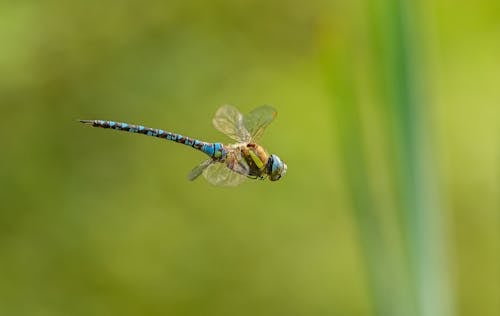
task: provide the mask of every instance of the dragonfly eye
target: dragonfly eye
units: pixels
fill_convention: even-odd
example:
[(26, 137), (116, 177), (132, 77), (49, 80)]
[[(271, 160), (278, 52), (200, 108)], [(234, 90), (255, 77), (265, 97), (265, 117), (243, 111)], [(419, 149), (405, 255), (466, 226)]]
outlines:
[(269, 175), (271, 181), (276, 181), (286, 174), (287, 169), (287, 165), (283, 162), (282, 163), (281, 159), (277, 156), (273, 154), (269, 157), (267, 164), (267, 172)]

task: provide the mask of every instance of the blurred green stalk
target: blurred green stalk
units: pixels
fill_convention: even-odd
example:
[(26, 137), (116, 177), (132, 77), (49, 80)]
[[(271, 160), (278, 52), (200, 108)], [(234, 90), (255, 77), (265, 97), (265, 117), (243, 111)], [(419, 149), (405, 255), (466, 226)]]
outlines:
[(339, 139), (340, 152), (347, 188), (352, 201), (352, 207), (358, 227), (363, 257), (365, 265), (369, 288), (376, 315), (397, 315), (390, 311), (395, 304), (390, 303), (395, 298), (388, 295), (391, 290), (387, 288), (388, 258), (385, 252), (385, 246), (381, 234), (381, 225), (375, 209), (374, 197), (369, 185), (365, 159), (366, 155), (362, 145), (361, 127), (355, 92), (353, 88), (352, 76), (348, 64), (349, 54), (339, 53), (330, 55), (333, 62), (327, 77), (328, 83), (335, 95), (337, 101), (334, 115)]
[[(374, 71), (370, 79), (381, 95), (380, 104), (388, 104), (383, 110), (390, 123), (385, 132), (393, 149), (387, 156), (392, 158), (395, 163), (391, 175), (395, 188), (394, 197), (397, 202), (397, 208), (394, 212), (399, 218), (399, 229), (403, 238), (404, 258), (396, 258), (381, 235), (382, 227), (377, 199), (372, 190), (366, 159), (370, 157), (365, 150), (360, 113), (363, 107), (357, 96), (361, 89), (356, 81), (356, 56), (363, 56), (359, 51), (359, 42), (347, 37), (353, 34), (352, 29), (359, 27), (354, 16), (347, 14), (341, 16), (354, 25), (334, 25), (335, 41), (343, 44), (328, 48), (325, 54), (326, 80), (334, 102), (333, 108), (347, 189), (351, 199), (361, 242), (375, 314), (380, 316), (395, 315), (434, 315), (444, 316), (452, 314), (446, 272), (445, 240), (443, 236), (435, 173), (431, 155), (430, 126), (422, 91), (421, 70), (424, 66), (422, 60), (417, 58), (423, 49), (416, 33), (417, 8), (404, 1), (396, 0), (385, 1), (373, 0), (369, 2), (369, 30), (361, 29), (373, 42), (366, 44), (361, 49), (368, 49), (375, 66), (364, 72)], [(396, 271), (404, 271), (398, 276)], [(351, 29), (343, 32), (342, 28)]]
[(433, 161), (431, 133), (433, 129), (424, 91), (423, 80), (425, 65), (423, 61), (425, 42), (421, 36), (418, 22), (422, 21), (417, 3), (401, 0), (381, 1), (377, 6), (379, 11), (374, 20), (382, 27), (380, 37), (383, 41), (382, 46), (386, 51), (384, 63), (387, 76), (389, 113), (393, 114), (392, 125), (397, 160), (396, 185), (401, 188), (399, 199), (403, 219), (402, 226), (406, 239), (408, 254), (408, 269), (413, 292), (415, 296), (417, 315), (450, 315), (451, 311), (446, 266), (445, 243), (437, 190), (437, 178)]

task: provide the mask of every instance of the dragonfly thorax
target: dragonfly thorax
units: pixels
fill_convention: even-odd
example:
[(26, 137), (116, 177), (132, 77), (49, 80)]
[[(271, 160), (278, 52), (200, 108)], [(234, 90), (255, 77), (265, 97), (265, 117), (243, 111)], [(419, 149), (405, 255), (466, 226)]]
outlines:
[(267, 169), (266, 167), (269, 156), (266, 151), (262, 146), (252, 143), (246, 144), (241, 144), (239, 149), (242, 157), (245, 161), (248, 166), (248, 176), (261, 179), (265, 178)]
[(254, 178), (265, 179), (268, 175), (272, 182), (281, 178), (286, 172), (287, 166), (275, 155), (269, 155), (262, 146), (252, 143), (247, 144), (241, 144), (239, 149), (240, 149), (242, 156), (249, 168), (248, 176)]

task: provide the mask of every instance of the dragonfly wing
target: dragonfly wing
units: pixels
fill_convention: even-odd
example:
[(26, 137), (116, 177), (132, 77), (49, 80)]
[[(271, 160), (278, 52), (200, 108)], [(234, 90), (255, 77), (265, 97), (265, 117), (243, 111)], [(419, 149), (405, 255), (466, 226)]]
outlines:
[(214, 185), (219, 186), (236, 186), (243, 182), (246, 178), (246, 176), (229, 169), (225, 163), (215, 163), (209, 165), (204, 171), (203, 173), (208, 182)]
[(204, 170), (214, 163), (215, 162), (211, 159), (207, 159), (198, 165), (189, 173), (187, 177), (189, 181), (193, 181), (194, 180), (202, 174)]
[(243, 159), (241, 151), (237, 150), (232, 150), (228, 151), (227, 156), (225, 161), (226, 167), (235, 172), (241, 175), (248, 176), (250, 172), (250, 168), (248, 164), (244, 158)]
[(249, 133), (250, 134), (250, 138), (249, 142), (255, 142), (261, 137), (264, 132), (265, 128), (274, 120), (277, 114), (276, 109), (268, 105), (264, 105), (257, 108), (252, 111), (244, 117), (243, 122), (244, 126)]
[(250, 138), (250, 134), (245, 127), (243, 120), (243, 116), (235, 107), (228, 105), (224, 105), (218, 109), (213, 119), (213, 123), (214, 127), (231, 138), (239, 142), (247, 142)]

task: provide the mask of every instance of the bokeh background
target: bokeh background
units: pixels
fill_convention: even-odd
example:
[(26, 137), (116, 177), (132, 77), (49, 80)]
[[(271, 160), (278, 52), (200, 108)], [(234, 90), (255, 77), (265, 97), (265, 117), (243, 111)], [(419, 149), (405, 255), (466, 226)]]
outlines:
[[(310, 1), (217, 0), (211, 1), (45, 1), (0, 1), (0, 315), (500, 315), (499, 115), (500, 101), (500, 1), (398, 1), (400, 0)], [(211, 117), (221, 104), (233, 104), (245, 113), (259, 105), (271, 104), (280, 111), (261, 143), (286, 161), (290, 172), (279, 182), (248, 181), (236, 188), (216, 188), (202, 179), (188, 183), (185, 175), (205, 157), (187, 147), (152, 138), (81, 126), (75, 119), (111, 119), (161, 128), (210, 141), (230, 141), (211, 126)]]

